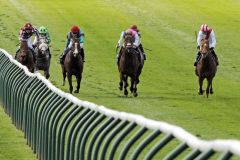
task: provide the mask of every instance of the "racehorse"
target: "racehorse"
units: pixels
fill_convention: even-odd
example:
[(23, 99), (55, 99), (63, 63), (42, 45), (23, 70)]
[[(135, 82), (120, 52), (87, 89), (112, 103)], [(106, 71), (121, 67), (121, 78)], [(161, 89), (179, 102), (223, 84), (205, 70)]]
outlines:
[(128, 77), (132, 78), (131, 79), (131, 83), (130, 90), (134, 97), (136, 97), (138, 96), (137, 89), (137, 85), (139, 82), (139, 76), (141, 73), (141, 71), (143, 64), (141, 64), (138, 53), (134, 48), (133, 45), (134, 40), (132, 35), (130, 34), (126, 34), (124, 38), (124, 44), (120, 52), (121, 57), (118, 65), (118, 68), (120, 75), (119, 89), (122, 91), (124, 85), (124, 95), (127, 96), (128, 94), (127, 88), (128, 86)]
[(46, 77), (47, 80), (50, 76), (49, 72), (50, 62), (50, 54), (49, 47), (46, 42), (46, 38), (42, 37), (40, 37), (39, 42), (38, 42), (35, 50), (36, 54), (36, 71), (41, 70), (45, 71), (44, 72), (44, 76)]
[(204, 79), (206, 78), (208, 82), (207, 84), (206, 93), (208, 99), (209, 93), (212, 94), (213, 94), (213, 90), (212, 83), (213, 79), (215, 76), (217, 70), (217, 66), (213, 56), (209, 48), (209, 41), (204, 39), (201, 42), (200, 50), (201, 56), (201, 58), (196, 67), (196, 68), (195, 72), (198, 77), (199, 85), (199, 95), (203, 95), (204, 91), (202, 88), (203, 82)]
[(21, 41), (20, 44), (20, 49), (16, 55), (16, 60), (27, 67), (29, 71), (33, 73), (35, 69), (35, 65), (34, 60), (33, 53), (30, 52), (32, 52), (28, 47), (27, 41)]
[(65, 58), (64, 61), (63, 65), (61, 65), (62, 67), (63, 81), (63, 85), (65, 85), (65, 80), (66, 76), (67, 76), (69, 84), (69, 90), (72, 95), (73, 88), (72, 83), (72, 75), (75, 75), (77, 80), (77, 89), (73, 92), (75, 93), (79, 93), (80, 85), (82, 77), (83, 67), (83, 60), (81, 54), (80, 55), (81, 50), (80, 46), (79, 41), (76, 37), (73, 37), (70, 43), (71, 48), (68, 53), (67, 53)]

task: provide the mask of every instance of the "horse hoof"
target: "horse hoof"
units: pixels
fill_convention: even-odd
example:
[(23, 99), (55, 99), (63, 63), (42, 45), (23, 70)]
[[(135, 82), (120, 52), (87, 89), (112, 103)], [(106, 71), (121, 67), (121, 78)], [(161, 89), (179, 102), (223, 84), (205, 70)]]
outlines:
[(210, 90), (210, 94), (213, 94), (215, 92), (211, 91)]
[(121, 87), (119, 87), (119, 89), (121, 92), (123, 88)]
[(138, 93), (133, 93), (133, 96), (136, 97), (138, 96)]
[(65, 82), (64, 83), (63, 81), (62, 86), (65, 86)]
[(133, 93), (133, 89), (130, 89), (131, 93)]
[(128, 91), (126, 89), (124, 92), (125, 97), (126, 96), (128, 95)]
[(77, 90), (75, 90), (74, 93), (79, 93), (79, 91)]
[(203, 95), (203, 92), (198, 92), (199, 95)]

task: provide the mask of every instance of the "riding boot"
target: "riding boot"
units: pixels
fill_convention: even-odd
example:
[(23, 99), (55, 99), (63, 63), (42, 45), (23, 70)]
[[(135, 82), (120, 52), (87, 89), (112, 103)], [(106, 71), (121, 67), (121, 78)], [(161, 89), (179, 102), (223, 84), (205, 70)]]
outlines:
[(118, 52), (116, 59), (117, 57), (117, 65), (119, 65), (120, 59), (122, 54), (121, 50), (122, 52), (122, 48), (120, 48), (119, 54)]
[(60, 64), (63, 65), (64, 63), (65, 56), (65, 52), (63, 52), (60, 57)]
[(63, 65), (64, 63), (65, 57), (67, 53), (70, 49), (69, 48), (65, 48), (64, 51), (60, 57), (60, 64)]
[(194, 66), (197, 66), (198, 61), (199, 62), (201, 55), (201, 54), (198, 50), (198, 52), (195, 59), (194, 64)]
[(218, 66), (219, 64), (218, 58), (214, 50), (212, 48), (211, 52), (214, 57), (216, 65)]
[(142, 52), (141, 54), (142, 50), (141, 52), (140, 48), (136, 48), (135, 51), (137, 55), (139, 62), (141, 62), (141, 56)]
[(83, 62), (85, 62), (85, 55), (84, 50), (85, 49), (81, 48), (81, 52), (80, 53), (82, 57)]
[(141, 45), (140, 43), (139, 48), (141, 51), (143, 55), (144, 60), (146, 60), (146, 55), (143, 48), (142, 43)]

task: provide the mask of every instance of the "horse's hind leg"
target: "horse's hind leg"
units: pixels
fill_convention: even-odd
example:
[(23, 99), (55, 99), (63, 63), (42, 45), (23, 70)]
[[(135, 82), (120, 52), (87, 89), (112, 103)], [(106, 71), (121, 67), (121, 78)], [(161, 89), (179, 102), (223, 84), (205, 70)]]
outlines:
[(207, 80), (208, 82), (206, 92), (207, 98), (208, 98), (211, 86), (212, 82), (212, 78), (208, 78)]
[(72, 75), (68, 75), (67, 78), (68, 76), (69, 87), (69, 91), (72, 95), (73, 88), (72, 83)]
[(199, 92), (198, 93), (199, 95), (203, 95), (203, 91), (204, 92), (202, 88), (203, 82), (203, 78), (200, 78), (199, 76)]
[(139, 77), (134, 77), (133, 82), (133, 96), (136, 97), (138, 96), (137, 89), (137, 84), (139, 83), (138, 78)]
[(63, 78), (63, 82), (62, 85), (64, 86), (66, 82), (65, 78), (66, 80), (66, 73), (64, 69), (62, 71)]
[(73, 92), (75, 93), (79, 93), (81, 80), (82, 78), (81, 74), (80, 76), (76, 76), (77, 82), (77, 89)]

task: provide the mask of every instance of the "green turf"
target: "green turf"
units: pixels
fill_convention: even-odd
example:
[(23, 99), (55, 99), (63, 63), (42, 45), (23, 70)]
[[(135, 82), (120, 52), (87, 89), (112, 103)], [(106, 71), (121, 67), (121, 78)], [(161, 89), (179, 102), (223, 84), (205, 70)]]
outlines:
[(11, 121), (10, 117), (7, 116), (3, 110), (2, 106), (0, 106), (0, 151), (0, 159), (3, 160), (34, 160), (36, 159), (36, 155), (34, 155), (31, 149), (26, 144), (26, 142), (24, 138), (23, 132), (16, 130), (15, 126), (11, 123)]
[[(85, 46), (86, 60), (80, 94), (73, 94), (79, 98), (96, 103), (117, 110), (140, 114), (152, 119), (164, 121), (177, 125), (204, 139), (229, 138), (240, 138), (239, 134), (240, 84), (239, 46), (240, 42), (239, 34), (240, 23), (240, 2), (236, 0), (205, 0), (201, 1), (187, 0), (152, 0), (148, 1), (140, 0), (90, 0), (72, 0), (68, 1), (60, 0), (36, 0), (32, 1), (24, 0), (0, 0), (1, 4), (0, 9), (0, 47), (14, 54), (18, 40), (18, 32), (21, 26), (28, 20), (38, 27), (42, 25), (47, 26), (52, 37), (52, 45), (51, 49), (53, 57), (51, 62), (50, 81), (58, 87), (67, 92), (69, 86), (62, 87), (61, 69), (58, 61), (65, 44), (66, 34), (72, 24), (79, 24), (84, 31), (86, 36)], [(131, 96), (124, 98), (122, 93), (118, 90), (119, 75), (117, 70), (115, 56), (115, 46), (122, 30), (132, 24), (137, 24), (141, 30), (144, 47), (154, 50), (147, 53), (147, 60), (145, 64), (138, 88), (139, 97), (135, 98)], [(196, 45), (194, 32), (198, 30), (202, 23), (207, 23), (214, 28), (217, 40), (216, 52), (220, 60), (220, 65), (213, 83), (215, 93), (208, 98), (197, 94), (198, 87), (197, 78), (194, 74), (193, 62), (196, 52)]]

